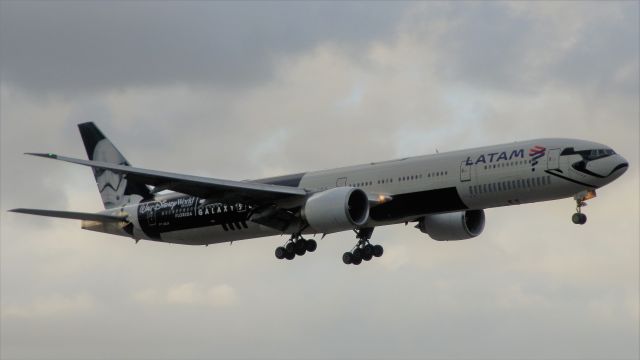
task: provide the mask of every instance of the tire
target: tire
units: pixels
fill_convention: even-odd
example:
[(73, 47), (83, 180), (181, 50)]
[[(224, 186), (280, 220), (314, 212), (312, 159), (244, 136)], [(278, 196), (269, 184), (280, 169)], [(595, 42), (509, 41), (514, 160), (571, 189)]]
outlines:
[(384, 251), (383, 247), (380, 245), (374, 245), (373, 248), (373, 254), (375, 257), (379, 257), (383, 255)]
[(572, 222), (575, 224), (580, 224), (581, 218), (582, 213), (574, 213), (572, 217)]
[(286, 252), (285, 258), (288, 260), (293, 260), (295, 257), (295, 253), (293, 252)]
[(309, 252), (314, 252), (317, 248), (317, 243), (315, 240), (311, 239), (306, 241), (306, 250)]
[(360, 265), (361, 261), (362, 263), (362, 258), (360, 257), (354, 257), (353, 261), (352, 259), (352, 264), (356, 265)]
[(587, 216), (585, 214), (581, 213), (579, 214), (580, 216), (580, 221), (579, 223), (580, 225), (584, 225), (587, 221)]
[(306, 249), (304, 246), (303, 248), (299, 249), (301, 248), (296, 248), (295, 253), (296, 255), (301, 256), (305, 255), (306, 251)]
[(362, 252), (362, 260), (366, 261), (370, 261), (373, 257), (373, 249), (368, 249), (365, 247)]
[(305, 240), (301, 238), (294, 242), (294, 244), (296, 252), (301, 250), (306, 249), (306, 240)]
[(358, 248), (357, 248), (352, 251), (352, 253), (354, 258), (357, 258), (362, 259), (362, 250)]
[(348, 265), (353, 263), (353, 254), (349, 252), (345, 252), (342, 257), (343, 262)]
[(373, 247), (371, 244), (367, 244), (362, 250), (363, 251), (362, 253), (363, 259), (369, 258), (370, 260), (373, 255)]
[(294, 253), (295, 248), (295, 244), (292, 242), (290, 242), (285, 245), (285, 249), (287, 252), (288, 253)]
[(286, 251), (284, 247), (280, 246), (281, 247), (277, 247), (275, 251), (275, 257), (280, 260), (285, 258), (286, 254)]

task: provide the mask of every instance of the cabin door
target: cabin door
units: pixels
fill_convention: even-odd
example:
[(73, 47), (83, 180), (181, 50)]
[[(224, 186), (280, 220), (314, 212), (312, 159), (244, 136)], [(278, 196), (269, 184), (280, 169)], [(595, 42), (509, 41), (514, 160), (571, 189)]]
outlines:
[(552, 170), (559, 169), (559, 161), (560, 149), (550, 149), (548, 154), (547, 161), (547, 168), (548, 170)]
[(471, 179), (471, 169), (472, 165), (469, 165), (466, 160), (462, 161), (460, 169), (460, 181), (463, 182), (470, 181)]

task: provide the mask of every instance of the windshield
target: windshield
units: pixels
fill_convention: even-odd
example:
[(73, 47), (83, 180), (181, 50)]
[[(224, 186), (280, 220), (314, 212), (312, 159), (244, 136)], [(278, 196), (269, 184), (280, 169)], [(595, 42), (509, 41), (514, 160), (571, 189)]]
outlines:
[(581, 155), (582, 159), (587, 161), (594, 160), (602, 158), (616, 154), (612, 149), (595, 149), (589, 150), (575, 151), (574, 148), (565, 148), (561, 154), (562, 155), (571, 155), (576, 154)]

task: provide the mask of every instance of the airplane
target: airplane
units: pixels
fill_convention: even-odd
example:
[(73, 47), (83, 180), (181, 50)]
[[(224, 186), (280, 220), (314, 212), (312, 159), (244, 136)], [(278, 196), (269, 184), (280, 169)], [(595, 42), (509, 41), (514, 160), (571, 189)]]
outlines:
[(276, 258), (290, 260), (316, 250), (317, 242), (304, 236), (355, 231), (356, 244), (342, 256), (343, 263), (357, 265), (383, 255), (384, 247), (370, 243), (374, 227), (396, 224), (416, 223), (415, 228), (438, 241), (465, 240), (481, 235), (485, 225), (484, 209), (574, 197), (577, 211), (572, 216), (573, 223), (583, 225), (588, 218), (581, 210), (596, 194), (596, 190), (621, 176), (628, 168), (628, 162), (608, 146), (584, 140), (553, 138), (537, 139), (449, 152), (253, 180), (237, 181), (134, 168), (93, 122), (78, 125), (89, 160), (84, 160), (48, 153), (30, 153), (26, 154), (92, 167), (105, 210), (94, 213), (19, 208), (8, 211), (28, 214), (80, 220), (83, 229), (130, 237), (137, 243), (141, 239), (175, 244), (205, 245), (284, 234), (289, 239), (275, 250)]

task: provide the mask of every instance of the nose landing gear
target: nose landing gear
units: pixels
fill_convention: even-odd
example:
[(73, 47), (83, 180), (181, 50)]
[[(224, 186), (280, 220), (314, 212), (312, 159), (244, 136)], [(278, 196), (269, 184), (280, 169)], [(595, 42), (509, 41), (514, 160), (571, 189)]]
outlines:
[(576, 200), (576, 212), (572, 216), (572, 221), (574, 224), (583, 225), (587, 222), (587, 216), (581, 212), (581, 208), (587, 205), (586, 200), (593, 199), (596, 195), (595, 190), (588, 190), (590, 191), (585, 191), (578, 194), (573, 198)]
[(585, 224), (587, 220), (587, 216), (583, 213), (581, 211), (581, 207), (586, 206), (586, 202), (578, 202), (578, 204), (576, 208), (576, 212), (572, 216), (572, 222), (575, 224), (581, 225)]
[(374, 257), (379, 257), (383, 255), (384, 250), (381, 245), (373, 245), (369, 242), (374, 228), (364, 228), (356, 231), (358, 241), (354, 248), (349, 252), (345, 252), (342, 257), (343, 262), (348, 265), (348, 264), (359, 265), (363, 261), (370, 261)]

